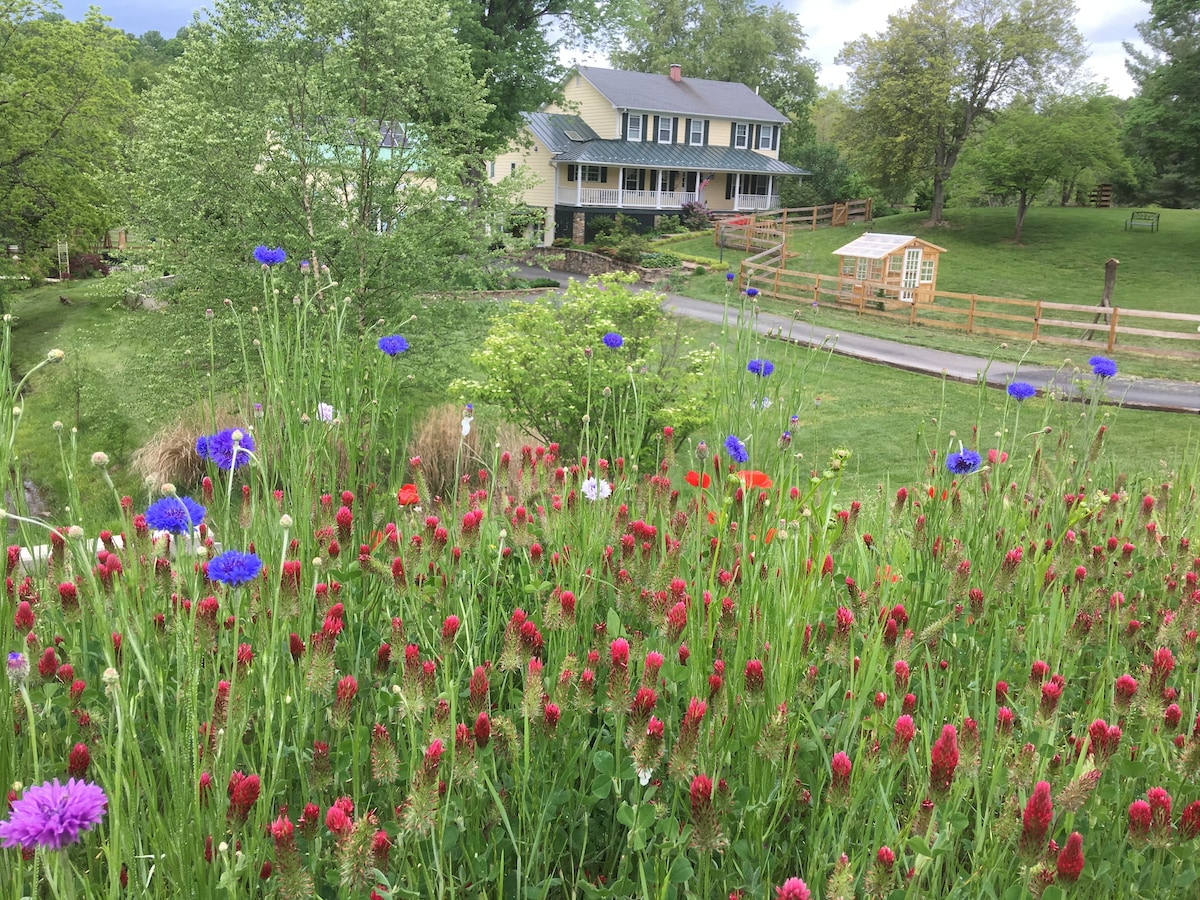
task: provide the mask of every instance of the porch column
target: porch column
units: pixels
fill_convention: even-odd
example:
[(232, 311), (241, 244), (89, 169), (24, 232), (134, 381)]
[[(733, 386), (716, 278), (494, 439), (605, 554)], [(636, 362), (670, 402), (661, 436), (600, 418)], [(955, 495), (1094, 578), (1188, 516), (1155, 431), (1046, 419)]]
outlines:
[(625, 170), (623, 166), (619, 170), (619, 176), (617, 194), (617, 208), (623, 208), (623, 195), (624, 173)]
[(770, 208), (771, 203), (771, 199), (773, 195), (773, 175), (770, 175), (768, 179), (768, 193), (767, 208)]
[(582, 205), (582, 187), (583, 179), (582, 166), (577, 164), (576, 167), (576, 181), (577, 189), (576, 206), (578, 207)]
[(740, 207), (740, 181), (741, 177), (740, 173), (733, 173), (734, 181), (734, 211), (738, 210)]
[(703, 172), (697, 169), (696, 176), (696, 189), (693, 197), (694, 202), (700, 202), (703, 189)]
[(662, 193), (664, 178), (666, 173), (665, 170), (660, 169), (658, 173), (656, 199), (656, 209), (662, 209)]

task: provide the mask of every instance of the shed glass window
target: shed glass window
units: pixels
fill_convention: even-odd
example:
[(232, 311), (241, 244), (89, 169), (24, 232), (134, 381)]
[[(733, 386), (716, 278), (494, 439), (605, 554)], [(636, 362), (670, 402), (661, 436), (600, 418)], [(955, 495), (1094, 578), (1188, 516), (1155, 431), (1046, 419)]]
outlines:
[(899, 255), (895, 255), (888, 258), (888, 271), (891, 273), (897, 273), (902, 271), (903, 267), (903, 257)]
[(934, 261), (929, 259), (921, 261), (920, 278), (920, 283), (932, 283), (934, 275)]

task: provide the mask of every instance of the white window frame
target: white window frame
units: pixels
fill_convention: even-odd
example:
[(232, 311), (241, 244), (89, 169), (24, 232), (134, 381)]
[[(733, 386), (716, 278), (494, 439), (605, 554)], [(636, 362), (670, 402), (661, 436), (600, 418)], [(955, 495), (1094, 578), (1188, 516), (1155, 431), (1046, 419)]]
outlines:
[(601, 172), (601, 166), (592, 164), (579, 164), (577, 171), (577, 177), (579, 181), (590, 183), (602, 183)]
[(750, 144), (749, 127), (748, 123), (733, 123), (734, 135), (734, 147), (738, 149), (748, 149)]
[(673, 143), (673, 118), (669, 116), (662, 116), (659, 121), (658, 132), (656, 136), (657, 142), (661, 144), (669, 144)]
[(691, 130), (688, 139), (690, 146), (703, 146), (704, 140), (704, 130), (705, 120), (701, 119), (693, 119), (691, 123)]
[(637, 168), (624, 168), (623, 191), (636, 191), (640, 190), (639, 183), (641, 183), (640, 170)]
[(765, 125), (761, 128), (758, 145), (758, 149), (763, 150), (769, 150), (772, 148), (774, 135), (774, 125)]
[(935, 263), (933, 259), (926, 258), (921, 260), (920, 274), (919, 279), (921, 284), (928, 284), (933, 282), (934, 277)]
[[(627, 140), (640, 143), (643, 139), (644, 121), (644, 115), (631, 113), (628, 115), (627, 134)], [(635, 122), (636, 124), (636, 137), (635, 134)]]

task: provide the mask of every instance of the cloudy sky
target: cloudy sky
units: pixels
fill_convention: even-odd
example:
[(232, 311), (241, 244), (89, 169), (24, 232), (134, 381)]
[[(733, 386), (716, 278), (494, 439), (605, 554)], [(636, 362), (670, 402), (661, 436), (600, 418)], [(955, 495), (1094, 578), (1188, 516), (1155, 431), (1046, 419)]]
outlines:
[[(909, 6), (912, 0), (782, 0), (783, 4), (798, 15), (806, 32), (810, 56), (820, 64), (819, 79), (823, 85), (836, 86), (845, 83), (846, 71), (832, 62), (845, 43), (865, 33), (877, 33), (885, 29), (887, 16)], [(1149, 0), (1081, 0), (1075, 21), (1090, 46), (1089, 68), (1095, 80), (1106, 82), (1111, 93), (1128, 97), (1135, 88), (1125, 71), (1122, 41), (1136, 39), (1134, 25), (1149, 17)], [(191, 20), (193, 11), (205, 5), (194, 0), (95, 0), (116, 27), (137, 35), (155, 29), (168, 38)], [(70, 18), (81, 18), (90, 0), (63, 0), (63, 11)]]

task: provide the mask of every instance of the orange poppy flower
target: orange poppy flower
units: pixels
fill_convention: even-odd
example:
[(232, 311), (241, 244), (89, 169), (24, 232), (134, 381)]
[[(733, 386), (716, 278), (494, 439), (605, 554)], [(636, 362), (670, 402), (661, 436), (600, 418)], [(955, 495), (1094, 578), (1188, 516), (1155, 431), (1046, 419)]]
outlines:
[(741, 470), (736, 473), (738, 478), (741, 480), (745, 487), (763, 489), (772, 487), (773, 483), (771, 479), (763, 472), (756, 470)]
[(717, 521), (716, 513), (711, 510), (707, 512), (707, 520), (710, 525), (715, 525)]
[(711, 483), (711, 477), (706, 473), (701, 474), (695, 471), (688, 471), (684, 479), (692, 486), (697, 487), (708, 488)]
[(419, 495), (415, 484), (409, 483), (405, 483), (401, 488), (397, 495), (397, 499), (400, 506), (407, 506), (419, 504)]

